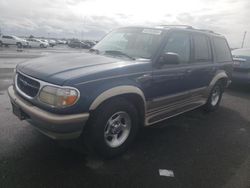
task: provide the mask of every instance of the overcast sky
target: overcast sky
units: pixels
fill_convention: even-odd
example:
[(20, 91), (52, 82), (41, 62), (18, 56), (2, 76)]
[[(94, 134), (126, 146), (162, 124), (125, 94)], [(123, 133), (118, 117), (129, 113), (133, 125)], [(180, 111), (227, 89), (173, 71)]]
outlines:
[(177, 24), (184, 24), (191, 25), (198, 28), (213, 30), (226, 36), (232, 48), (233, 47), (239, 47), (242, 41), (244, 30), (249, 32), (246, 38), (245, 46), (250, 47), (250, 0), (169, 0), (0, 0), (0, 26), (2, 33), (6, 34), (21, 35), (30, 35), (50, 37), (70, 37), (99, 39), (112, 29), (123, 26), (140, 25)]

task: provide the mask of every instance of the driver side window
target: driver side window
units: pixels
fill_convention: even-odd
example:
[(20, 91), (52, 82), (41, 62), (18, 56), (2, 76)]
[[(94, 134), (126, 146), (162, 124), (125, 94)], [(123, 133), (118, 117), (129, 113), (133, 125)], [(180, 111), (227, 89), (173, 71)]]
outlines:
[(180, 63), (188, 63), (190, 60), (190, 37), (188, 33), (180, 33), (176, 32), (178, 33), (171, 33), (169, 37), (166, 45), (164, 49), (164, 53), (169, 53), (169, 52), (178, 54), (180, 59)]

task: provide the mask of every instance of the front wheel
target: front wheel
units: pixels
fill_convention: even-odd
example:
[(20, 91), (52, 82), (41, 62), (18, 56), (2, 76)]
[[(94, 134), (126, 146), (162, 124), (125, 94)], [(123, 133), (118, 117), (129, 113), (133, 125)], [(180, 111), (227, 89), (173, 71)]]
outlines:
[(138, 130), (139, 126), (138, 121), (138, 113), (134, 105), (125, 99), (118, 97), (120, 98), (115, 98), (105, 102), (95, 113), (92, 118), (93, 121), (89, 124), (91, 140), (92, 140), (90, 144), (93, 145), (95, 150), (101, 155), (106, 158), (111, 158), (116, 156), (126, 151), (131, 143), (134, 139)]
[(205, 106), (205, 110), (209, 112), (217, 110), (220, 104), (220, 103), (224, 89), (224, 88), (221, 82), (217, 82), (212, 89), (210, 93), (209, 97)]
[(42, 44), (40, 44), (40, 48), (44, 48), (44, 45)]

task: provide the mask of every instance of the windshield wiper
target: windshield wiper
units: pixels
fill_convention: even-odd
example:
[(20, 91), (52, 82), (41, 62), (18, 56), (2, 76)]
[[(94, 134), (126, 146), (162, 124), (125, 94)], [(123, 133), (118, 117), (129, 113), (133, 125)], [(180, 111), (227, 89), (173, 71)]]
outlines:
[(130, 56), (127, 54), (121, 51), (115, 50), (108, 50), (104, 52), (106, 53), (116, 55), (121, 55), (133, 60), (135, 60), (135, 58)]

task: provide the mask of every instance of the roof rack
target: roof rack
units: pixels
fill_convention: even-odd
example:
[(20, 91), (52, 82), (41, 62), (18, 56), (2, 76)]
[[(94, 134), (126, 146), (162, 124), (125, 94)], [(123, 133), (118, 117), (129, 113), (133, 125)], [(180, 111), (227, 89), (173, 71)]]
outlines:
[(211, 33), (219, 35), (221, 34), (215, 32), (211, 30), (203, 29), (198, 29), (193, 27), (189, 25), (159, 25), (158, 27), (170, 28), (171, 27), (180, 28), (191, 29), (199, 31)]
[(205, 29), (195, 29), (197, 30), (211, 33), (216, 33), (214, 31)]
[(161, 27), (167, 27), (165, 28), (170, 27), (179, 27), (189, 29), (194, 29), (192, 26), (188, 25), (158, 25)]
[(218, 35), (222, 35), (211, 30), (203, 29), (196, 29), (196, 30), (210, 33)]

